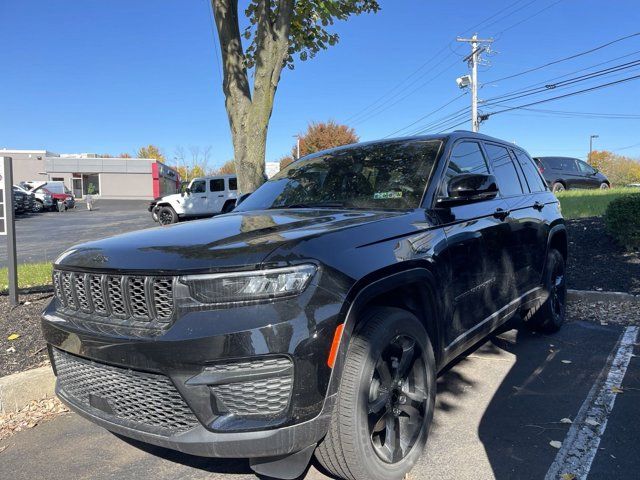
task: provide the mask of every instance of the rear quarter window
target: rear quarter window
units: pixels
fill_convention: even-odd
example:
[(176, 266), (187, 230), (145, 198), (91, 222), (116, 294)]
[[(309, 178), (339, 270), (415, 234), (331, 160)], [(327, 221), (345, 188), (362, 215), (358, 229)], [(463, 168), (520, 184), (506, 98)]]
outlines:
[(539, 192), (547, 189), (546, 182), (542, 177), (536, 165), (529, 155), (520, 150), (513, 150), (515, 157), (520, 165), (524, 174), (527, 183), (531, 192)]

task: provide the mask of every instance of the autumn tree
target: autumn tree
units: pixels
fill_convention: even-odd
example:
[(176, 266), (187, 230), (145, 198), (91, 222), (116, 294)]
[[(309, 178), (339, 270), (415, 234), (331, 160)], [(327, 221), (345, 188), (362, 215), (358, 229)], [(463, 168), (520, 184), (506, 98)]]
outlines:
[(158, 147), (151, 144), (145, 147), (142, 147), (138, 150), (137, 155), (138, 158), (152, 158), (157, 160), (162, 163), (165, 163), (166, 161), (165, 157)]
[(248, 26), (241, 32), (239, 18), (240, 14), (237, 0), (211, 0), (222, 55), (223, 77), (223, 91), (232, 137), (236, 167), (239, 177), (240, 192), (254, 191), (264, 180), (267, 130), (273, 107), (274, 98), (282, 70), (286, 66), (293, 69), (295, 58), (303, 61), (313, 57), (320, 51), (336, 44), (339, 39), (338, 34), (329, 32), (327, 28), (337, 20), (346, 20), (353, 15), (379, 11), (378, 0), (335, 0), (329, 1), (307, 0), (251, 0), (243, 13), (248, 19)]
[(617, 155), (612, 152), (604, 150), (600, 151), (596, 150), (591, 153), (589, 159), (589, 163), (606, 175), (613, 186), (625, 186), (631, 183), (640, 183), (640, 162), (624, 156)]
[(287, 155), (282, 157), (278, 160), (280, 170), (284, 169), (287, 166), (293, 162), (294, 158), (295, 157)]
[(226, 162), (217, 170), (217, 173), (221, 175), (226, 174), (235, 174), (236, 172), (236, 166), (234, 160), (230, 160)]
[(131, 158), (131, 155), (129, 153), (125, 152), (122, 153), (117, 156), (120, 158)]
[[(304, 156), (318, 151), (349, 144), (356, 143), (360, 140), (354, 129), (345, 125), (340, 125), (333, 121), (326, 122), (312, 122), (309, 124), (306, 132), (298, 136), (299, 140), (299, 144), (300, 156)], [(292, 147), (292, 157), (296, 159), (297, 151), (297, 144)]]

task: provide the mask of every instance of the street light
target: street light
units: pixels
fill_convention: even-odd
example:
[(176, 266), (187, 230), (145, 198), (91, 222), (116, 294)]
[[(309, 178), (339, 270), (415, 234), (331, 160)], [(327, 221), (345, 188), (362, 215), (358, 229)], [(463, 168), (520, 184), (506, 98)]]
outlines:
[(595, 139), (599, 138), (599, 135), (596, 135), (592, 134), (591, 136), (590, 134), (589, 145), (590, 143), (589, 151), (589, 155), (587, 160), (589, 164), (591, 161), (592, 150), (593, 144), (593, 139)]

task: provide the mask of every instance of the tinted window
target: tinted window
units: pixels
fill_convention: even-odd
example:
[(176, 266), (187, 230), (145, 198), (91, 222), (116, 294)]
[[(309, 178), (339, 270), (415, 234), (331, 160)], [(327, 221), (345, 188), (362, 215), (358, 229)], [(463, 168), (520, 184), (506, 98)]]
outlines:
[(326, 154), (303, 158), (287, 166), (247, 198), (236, 210), (241, 211), (277, 208), (300, 208), (309, 207), (383, 209), (409, 209), (419, 207), (427, 183), (441, 145), (440, 140), (383, 144), (376, 144), (342, 149)]
[(493, 144), (486, 143), (485, 147), (492, 165), (493, 172), (496, 177), (497, 184), (500, 191), (503, 196), (509, 196), (523, 193), (523, 191), (516, 168), (512, 161), (507, 148)]
[(577, 163), (579, 169), (581, 173), (588, 175), (592, 175), (596, 172), (595, 171), (591, 166), (584, 162), (578, 160)]
[(235, 178), (229, 178), (228, 182), (229, 184), (229, 190), (233, 190), (233, 191), (237, 190), (237, 178), (233, 177)]
[(225, 189), (224, 183), (224, 179), (213, 179), (211, 180), (210, 181), (210, 191), (213, 192), (217, 192), (224, 191)]
[(192, 183), (190, 188), (192, 193), (204, 193), (206, 190), (206, 184), (204, 180), (199, 180), (192, 182)]
[(577, 168), (575, 160), (571, 158), (566, 158), (559, 157), (553, 158), (544, 159), (544, 163), (548, 164), (552, 169), (572, 172), (577, 172)]
[(488, 174), (489, 172), (484, 156), (477, 142), (462, 142), (455, 145), (452, 151), (448, 165), (444, 175), (444, 180), (442, 187), (441, 195), (448, 196), (447, 187), (450, 179), (462, 173), (475, 173)]
[(516, 157), (523, 171), (530, 190), (532, 192), (537, 192), (546, 190), (546, 183), (540, 174), (539, 170), (535, 164), (534, 166), (533, 160), (525, 153), (519, 150), (515, 150)]

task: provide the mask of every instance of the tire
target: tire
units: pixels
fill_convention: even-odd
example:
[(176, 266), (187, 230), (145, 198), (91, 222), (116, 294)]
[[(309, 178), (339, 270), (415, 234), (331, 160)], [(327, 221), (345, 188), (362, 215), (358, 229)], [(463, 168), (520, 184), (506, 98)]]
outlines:
[(36, 200), (34, 204), (34, 206), (32, 210), (35, 213), (39, 213), (43, 211), (44, 209), (43, 201), (42, 203), (40, 200)]
[(173, 208), (169, 206), (164, 206), (158, 210), (158, 222), (162, 225), (168, 225), (173, 224), (178, 222), (178, 216)]
[[(324, 468), (337, 477), (349, 480), (390, 480), (403, 478), (423, 453), (432, 419), (435, 400), (435, 363), (433, 351), (426, 331), (418, 319), (410, 313), (399, 308), (381, 307), (368, 310), (360, 324), (364, 326), (355, 333), (348, 347), (336, 403), (328, 432), (316, 450), (315, 455)], [(395, 431), (404, 437), (404, 448), (394, 449)], [(403, 376), (404, 382), (393, 381)], [(403, 370), (406, 375), (399, 375)]]
[(543, 282), (543, 300), (524, 312), (522, 316), (527, 325), (534, 330), (549, 333), (558, 332), (566, 320), (566, 267), (564, 258), (560, 252), (555, 249), (551, 249), (548, 254), (546, 261)]
[(565, 190), (566, 189), (564, 184), (560, 182), (554, 182), (552, 186), (552, 192), (560, 192)]
[(599, 187), (601, 190), (605, 190), (610, 188), (610, 185), (608, 183), (604, 182), (602, 182)]

